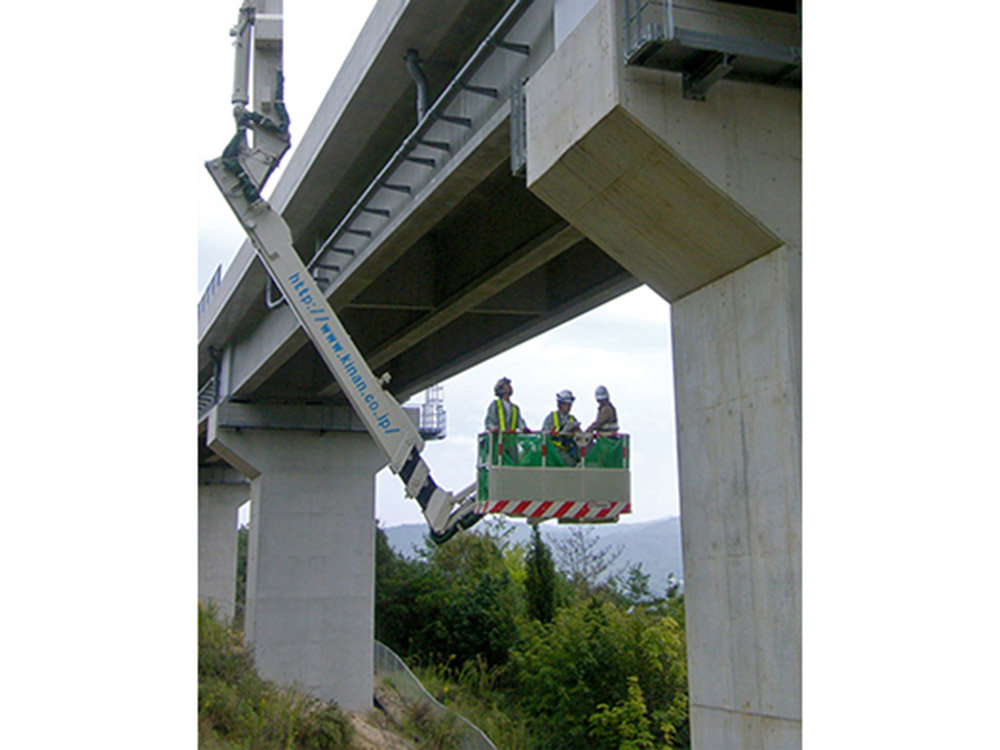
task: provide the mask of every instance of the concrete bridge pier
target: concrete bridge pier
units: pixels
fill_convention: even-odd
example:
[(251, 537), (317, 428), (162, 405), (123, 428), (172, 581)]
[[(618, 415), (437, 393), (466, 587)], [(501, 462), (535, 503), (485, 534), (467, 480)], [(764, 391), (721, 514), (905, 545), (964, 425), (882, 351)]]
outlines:
[(204, 604), (214, 604), (219, 614), (228, 621), (232, 620), (235, 609), (237, 546), (237, 520), (238, 508), (250, 498), (250, 485), (239, 473), (227, 467), (201, 467), (199, 471), (198, 516), (199, 561), (198, 566), (198, 599)]
[(705, 102), (683, 99), (681, 74), (623, 65), (621, 2), (599, 0), (526, 85), (528, 188), (624, 267), (671, 302), (687, 623), (692, 740), (695, 748), (798, 748), (801, 744), (801, 92), (722, 80), (711, 87)]
[(355, 431), (329, 431), (321, 429), (289, 429), (290, 419), (282, 419), (280, 428), (255, 427), (241, 428), (225, 427), (224, 404), (209, 416), (207, 445), (250, 480), (251, 514), (249, 543), (245, 637), (254, 650), (260, 674), (283, 684), (293, 684), (322, 699), (333, 700), (348, 711), (365, 711), (371, 709), (373, 672), (375, 473), (386, 464), (382, 453), (367, 434)]

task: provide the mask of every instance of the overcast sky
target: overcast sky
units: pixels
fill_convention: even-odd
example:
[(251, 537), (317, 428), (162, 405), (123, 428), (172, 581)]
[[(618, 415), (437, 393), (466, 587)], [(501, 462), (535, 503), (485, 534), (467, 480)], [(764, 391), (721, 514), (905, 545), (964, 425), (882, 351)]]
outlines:
[[(586, 424), (596, 415), (595, 387), (603, 383), (609, 390), (623, 430), (631, 435), (633, 513), (621, 517), (622, 522), (640, 522), (679, 514), (668, 304), (645, 286), (443, 382), (449, 437), (429, 443), (423, 454), (438, 485), (457, 491), (474, 481), (475, 437), (480, 430), (495, 381), (502, 375), (513, 379), (514, 401), (520, 405), (529, 427), (538, 430), (546, 414), (555, 408), (554, 393), (567, 387), (578, 397), (572, 412)], [(293, 149), (301, 138), (375, 3), (369, 0), (350, 4), (285, 4), (285, 50), (286, 102), (292, 121)], [(212, 2), (212, 19), (204, 18), (198, 31), (206, 37), (198, 52), (205, 55), (204, 76), (199, 83), (199, 113), (206, 113), (206, 126), (197, 136), (204, 141), (204, 160), (217, 154), (234, 132), (231, 114), (232, 48), (226, 35), (235, 18), (232, 2)], [(206, 172), (199, 183), (198, 298), (219, 263), (226, 267), (243, 242), (243, 231)], [(387, 469), (379, 474), (377, 486), (377, 515), (383, 526), (424, 522), (416, 502), (404, 497), (401, 482)], [(279, 171), (268, 181), (268, 195), (280, 177)], [(422, 393), (410, 402), (423, 403)], [(291, 151), (282, 162), (290, 162)]]

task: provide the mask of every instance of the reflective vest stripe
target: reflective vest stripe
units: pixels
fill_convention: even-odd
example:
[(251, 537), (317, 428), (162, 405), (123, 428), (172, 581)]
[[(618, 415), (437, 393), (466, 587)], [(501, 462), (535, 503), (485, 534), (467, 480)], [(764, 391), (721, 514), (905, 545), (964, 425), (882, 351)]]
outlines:
[[(505, 422), (505, 418), (502, 400), (498, 398), (496, 401), (496, 405), (498, 416), (498, 422), (501, 431), (506, 431), (507, 429)], [(518, 411), (516, 405), (512, 404), (512, 408), (511, 419), (512, 425), (511, 429), (516, 429), (518, 421)]]

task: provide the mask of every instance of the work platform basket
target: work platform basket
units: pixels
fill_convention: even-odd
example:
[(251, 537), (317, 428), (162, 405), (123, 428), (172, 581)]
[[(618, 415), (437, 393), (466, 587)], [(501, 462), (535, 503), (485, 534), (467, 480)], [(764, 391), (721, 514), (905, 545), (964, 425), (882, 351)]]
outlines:
[(478, 435), (477, 486), (477, 513), (496, 513), (528, 519), (535, 523), (554, 517), (562, 523), (596, 523), (617, 521), (619, 514), (630, 512), (629, 436), (625, 434), (562, 436), (550, 433), (528, 433), (491, 431)]

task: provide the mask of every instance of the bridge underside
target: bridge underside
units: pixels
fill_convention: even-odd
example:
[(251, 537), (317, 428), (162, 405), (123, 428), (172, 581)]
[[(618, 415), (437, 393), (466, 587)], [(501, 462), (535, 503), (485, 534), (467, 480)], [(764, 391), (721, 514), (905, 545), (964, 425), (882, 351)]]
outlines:
[[(394, 211), (389, 229), (379, 229), (369, 248), (343, 260), (344, 272), (335, 272), (328, 298), (374, 371), (391, 375), (390, 389), (400, 402), (425, 388), (639, 286), (639, 280), (525, 187), (525, 177), (511, 174), (510, 104), (503, 103), (453, 155), (430, 189), (421, 192), (405, 210)], [(416, 123), (414, 85), (401, 58), (409, 47), (418, 47), (433, 95), (440, 93), (508, 6), (508, 0), (460, 0), (435, 5), (433, 12), (420, 11), (417, 3), (379, 2), (372, 16), (385, 15), (381, 36), (375, 23), (366, 28), (338, 78), (294, 154), (270, 201), (282, 212), (301, 256), (307, 261)], [(204, 317), (199, 345), (199, 384), (207, 382), (216, 367), (209, 352), (225, 350), (219, 399), (251, 403), (345, 405), (335, 381), (285, 305), (269, 310), (265, 301), (267, 276), (249, 244), (244, 244)], [(203, 462), (218, 460), (204, 446), (207, 412), (199, 422), (199, 450)], [(551, 50), (550, 30), (534, 43), (532, 55), (543, 59)]]
[[(338, 308), (338, 313), (374, 370), (392, 374), (391, 389), (397, 394), (411, 394), (565, 320), (639, 284), (632, 276), (525, 188), (523, 179), (513, 176), (504, 160), (470, 193), (355, 297)], [(256, 400), (281, 399), (294, 392), (304, 399), (336, 399), (337, 388), (330, 373), (312, 346), (303, 346), (258, 386), (245, 388), (238, 396)]]

